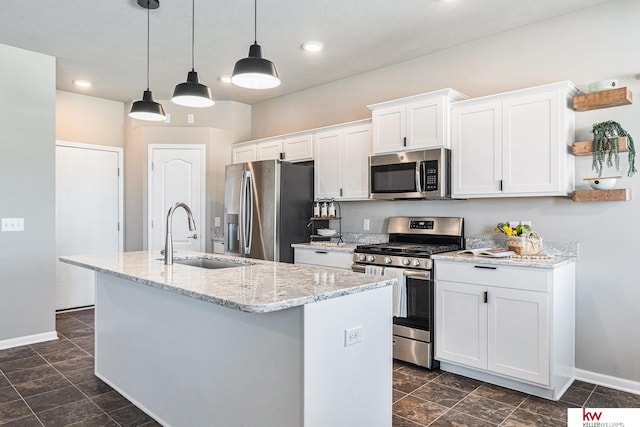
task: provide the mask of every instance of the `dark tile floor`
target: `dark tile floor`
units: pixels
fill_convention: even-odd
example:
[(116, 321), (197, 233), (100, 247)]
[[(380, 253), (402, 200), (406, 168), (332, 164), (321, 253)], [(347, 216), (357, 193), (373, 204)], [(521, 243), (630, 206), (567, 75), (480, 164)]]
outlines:
[[(14, 348), (0, 351), (0, 427), (61, 426), (160, 426), (118, 393), (95, 376), (93, 352), (94, 324), (93, 309), (58, 314), (56, 322), (59, 340)], [(567, 407), (640, 407), (640, 396), (582, 382), (576, 381), (559, 402), (550, 401), (441, 371), (431, 371), (394, 361), (393, 382), (393, 427), (448, 426), (502, 426), (509, 427), (532, 426), (566, 426)]]
[(0, 427), (61, 426), (84, 426), (88, 427), (119, 426), (160, 426), (158, 424), (94, 375), (94, 322), (93, 309), (58, 314), (55, 319), (59, 340), (18, 347), (0, 351)]
[(558, 403), (442, 371), (431, 371), (394, 361), (393, 382), (393, 427), (412, 427), (429, 426), (433, 427), (456, 426), (482, 427), (486, 426), (529, 427), (566, 426), (567, 408), (573, 407), (610, 408), (620, 407), (635, 408), (640, 407), (640, 395), (628, 393), (579, 381), (575, 381)]

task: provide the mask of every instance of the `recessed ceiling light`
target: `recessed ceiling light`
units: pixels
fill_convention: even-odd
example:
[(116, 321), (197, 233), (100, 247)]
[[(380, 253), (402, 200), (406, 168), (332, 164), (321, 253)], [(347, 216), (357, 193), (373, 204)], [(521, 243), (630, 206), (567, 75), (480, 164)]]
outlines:
[(324, 45), (320, 42), (316, 41), (309, 41), (302, 44), (303, 51), (304, 50), (308, 52), (317, 52), (322, 50)]
[(224, 74), (226, 75), (222, 75), (218, 78), (223, 82), (226, 83), (231, 83), (231, 75), (228, 75)]
[(92, 82), (87, 80), (73, 80), (73, 84), (76, 86), (83, 88), (88, 88), (92, 86)]

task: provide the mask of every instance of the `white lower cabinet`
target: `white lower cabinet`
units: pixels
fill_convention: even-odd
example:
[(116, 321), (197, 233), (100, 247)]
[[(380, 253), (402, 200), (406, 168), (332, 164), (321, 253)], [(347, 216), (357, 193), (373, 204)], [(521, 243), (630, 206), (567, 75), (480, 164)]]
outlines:
[(558, 400), (573, 379), (574, 359), (574, 307), (575, 269), (573, 263), (556, 268), (544, 269), (443, 261), (437, 260), (436, 265), (435, 336), (435, 358), (443, 363), (444, 371), (450, 363), (455, 372), (551, 399)]
[(316, 249), (295, 247), (294, 250), (294, 263), (297, 264), (309, 265), (350, 270), (353, 263), (353, 253), (351, 252), (327, 250), (323, 248)]

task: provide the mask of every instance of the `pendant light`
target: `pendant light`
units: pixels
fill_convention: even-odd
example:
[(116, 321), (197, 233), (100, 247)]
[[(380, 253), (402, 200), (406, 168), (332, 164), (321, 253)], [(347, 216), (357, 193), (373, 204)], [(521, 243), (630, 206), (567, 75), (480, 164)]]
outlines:
[(248, 57), (241, 59), (236, 62), (231, 80), (232, 83), (238, 86), (251, 89), (269, 89), (279, 86), (281, 82), (279, 78), (275, 65), (269, 60), (262, 58), (261, 50), (261, 46), (257, 44), (257, 0), (254, 0), (254, 44), (250, 46)]
[(152, 93), (149, 88), (149, 37), (150, 9), (155, 9), (159, 7), (159, 0), (138, 0), (139, 5), (147, 9), (147, 84), (147, 88), (143, 94), (143, 99), (133, 103), (129, 113), (129, 117), (139, 120), (152, 121), (164, 121), (166, 117), (164, 110), (161, 104), (157, 103), (153, 99)]
[(194, 68), (194, 35), (195, 13), (195, 0), (192, 0), (192, 43), (191, 48), (192, 52), (192, 70), (188, 74), (187, 81), (176, 85), (171, 101), (176, 104), (188, 107), (194, 107), (199, 108), (212, 106), (215, 102), (213, 101), (211, 91), (206, 85), (199, 83), (198, 76)]

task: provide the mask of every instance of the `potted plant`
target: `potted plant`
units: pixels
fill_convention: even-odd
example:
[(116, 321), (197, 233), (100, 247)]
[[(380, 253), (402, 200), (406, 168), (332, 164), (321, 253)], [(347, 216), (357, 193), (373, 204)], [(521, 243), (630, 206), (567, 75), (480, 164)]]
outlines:
[(597, 123), (592, 126), (591, 132), (594, 136), (593, 141), (593, 159), (592, 168), (597, 172), (599, 177), (602, 175), (603, 167), (605, 160), (608, 167), (612, 167), (615, 163), (616, 170), (619, 170), (619, 137), (627, 137), (629, 167), (628, 174), (629, 178), (637, 172), (635, 165), (635, 149), (632, 137), (620, 124), (614, 121), (604, 121), (606, 122)]

